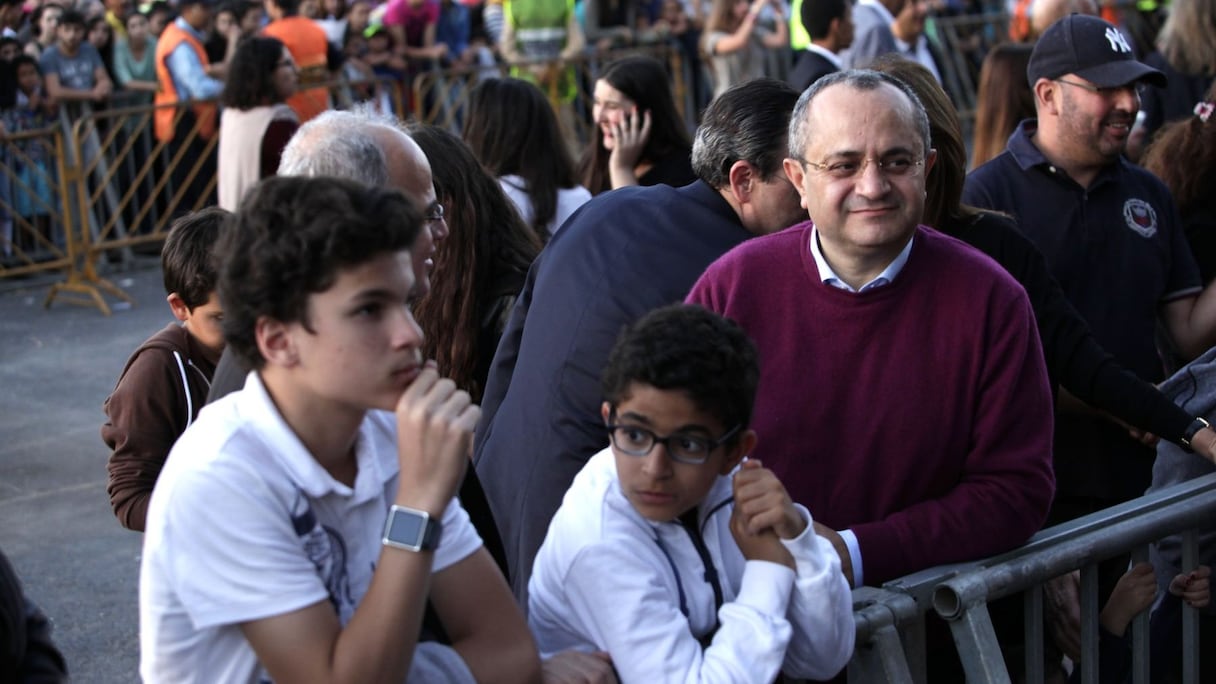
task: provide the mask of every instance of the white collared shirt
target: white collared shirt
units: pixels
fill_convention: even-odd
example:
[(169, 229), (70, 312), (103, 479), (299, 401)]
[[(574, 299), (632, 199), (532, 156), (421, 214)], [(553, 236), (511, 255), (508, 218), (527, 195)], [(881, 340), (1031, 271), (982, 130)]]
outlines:
[(895, 42), (902, 56), (918, 63), (931, 72), (937, 82), (941, 85), (942, 79), (931, 51), (929, 50), (927, 37), (922, 34), (918, 37), (914, 46), (901, 40), (898, 36), (894, 36)]
[(858, 5), (861, 6), (869, 6), (875, 9), (883, 18), (886, 23), (890, 24), (895, 21), (895, 17), (891, 13), (887, 7), (877, 0), (859, 0)]
[[(915, 61), (930, 70), (937, 81), (941, 83), (941, 77), (931, 53), (928, 48), (927, 39), (923, 34), (919, 36), (915, 46), (903, 41), (892, 31), (893, 37), (900, 54)], [(858, 5), (872, 6), (882, 17), (889, 26), (895, 22), (895, 17), (879, 0), (859, 0)]]
[(891, 283), (896, 278), (908, 261), (914, 238), (909, 238), (908, 242), (898, 255), (880, 274), (870, 281), (862, 285), (860, 289), (855, 289), (838, 276), (828, 263), (820, 248), (817, 229), (813, 227), (811, 232), (810, 249), (818, 270), (821, 281), (836, 288), (856, 293), (865, 292)]
[(836, 69), (843, 70), (843, 62), (837, 54), (812, 42), (807, 45), (806, 50), (817, 54), (828, 60)]

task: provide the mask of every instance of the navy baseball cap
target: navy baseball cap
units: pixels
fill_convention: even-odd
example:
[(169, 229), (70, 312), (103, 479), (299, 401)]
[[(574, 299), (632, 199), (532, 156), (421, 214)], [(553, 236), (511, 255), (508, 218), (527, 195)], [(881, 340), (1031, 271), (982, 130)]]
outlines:
[(1142, 80), (1158, 87), (1166, 87), (1166, 77), (1162, 72), (1139, 61), (1125, 35), (1116, 27), (1098, 17), (1089, 15), (1073, 14), (1056, 21), (1043, 34), (1034, 46), (1027, 69), (1028, 82), (1032, 86), (1041, 78), (1054, 79), (1072, 73), (1099, 87), (1120, 87)]

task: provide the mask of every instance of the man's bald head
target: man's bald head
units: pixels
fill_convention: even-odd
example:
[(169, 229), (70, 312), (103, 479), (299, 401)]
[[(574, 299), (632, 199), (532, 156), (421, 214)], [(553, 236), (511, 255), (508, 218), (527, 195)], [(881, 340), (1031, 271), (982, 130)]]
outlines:
[(1099, 10), (1095, 0), (1034, 0), (1031, 6), (1031, 40), (1036, 39), (1052, 24), (1064, 17), (1073, 14), (1084, 14), (1098, 16)]
[[(374, 187), (391, 187), (402, 191), (423, 214), (432, 218), (439, 212), (429, 162), (421, 149), (397, 123), (394, 118), (369, 111), (336, 111), (330, 110), (313, 119), (299, 129), (283, 152), (278, 175), (289, 176), (329, 176), (351, 179)], [(447, 236), (447, 225), (441, 220), (427, 220), (427, 230), (420, 232), (418, 240), (411, 251), (415, 262), (415, 273), (421, 295), (429, 289), (429, 264), (435, 243)]]

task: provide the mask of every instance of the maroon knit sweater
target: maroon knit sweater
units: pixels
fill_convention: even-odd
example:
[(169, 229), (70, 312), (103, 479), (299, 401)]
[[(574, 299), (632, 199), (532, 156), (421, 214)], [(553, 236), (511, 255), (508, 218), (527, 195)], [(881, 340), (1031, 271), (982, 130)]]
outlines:
[(835, 529), (852, 529), (858, 538), (866, 584), (875, 585), (934, 565), (976, 559), (1011, 549), (1026, 541), (1043, 523), (1054, 492), (1051, 454), (1053, 407), (1039, 339), (1026, 293), (999, 265), (961, 242), (924, 227), (918, 230), (907, 264), (892, 284), (856, 295), (822, 283), (809, 248), (811, 225), (808, 221), (777, 234), (747, 241), (711, 265), (687, 298), (738, 321), (758, 345), (762, 371), (752, 428), (760, 435), (753, 455), (775, 471), (795, 501), (805, 504), (817, 520)]

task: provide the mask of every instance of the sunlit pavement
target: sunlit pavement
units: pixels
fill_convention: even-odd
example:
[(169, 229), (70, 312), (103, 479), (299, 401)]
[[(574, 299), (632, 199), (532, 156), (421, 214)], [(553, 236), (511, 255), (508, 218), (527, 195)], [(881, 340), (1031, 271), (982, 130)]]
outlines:
[(107, 298), (114, 310), (109, 318), (95, 309), (57, 302), (49, 310), (42, 308), (51, 280), (0, 281), (0, 546), (24, 581), (26, 593), (54, 620), (54, 639), (67, 658), (70, 673), (76, 682), (130, 682), (138, 680), (138, 624), (137, 585), (141, 535), (122, 528), (112, 514), (105, 491), (107, 449), (98, 436), (103, 417), (101, 407), (131, 351), (172, 318), (164, 297), (157, 260), (141, 259), (142, 268), (108, 276), (136, 299), (132, 307)]

